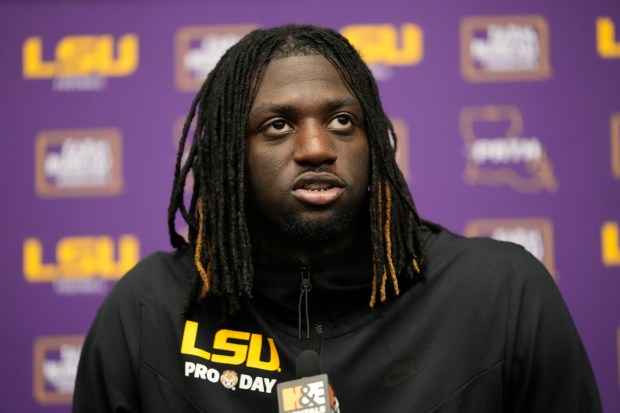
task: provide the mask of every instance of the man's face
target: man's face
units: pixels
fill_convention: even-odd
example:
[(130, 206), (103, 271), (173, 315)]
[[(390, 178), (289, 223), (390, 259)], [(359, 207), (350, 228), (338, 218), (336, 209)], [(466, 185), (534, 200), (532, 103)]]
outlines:
[(364, 202), (367, 193), (369, 168), (369, 149), (364, 127), (364, 114), (359, 102), (343, 81), (337, 71), (323, 56), (314, 55), (283, 58), (270, 62), (263, 72), (250, 113), (246, 146), (246, 158), (249, 182), (249, 207), (263, 227), (299, 245), (312, 245), (340, 238), (351, 232), (351, 226)]

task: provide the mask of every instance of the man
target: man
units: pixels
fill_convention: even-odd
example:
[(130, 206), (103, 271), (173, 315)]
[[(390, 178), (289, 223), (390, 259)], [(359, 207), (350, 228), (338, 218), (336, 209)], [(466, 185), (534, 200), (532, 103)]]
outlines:
[[(286, 26), (250, 33), (224, 55), (194, 100), (180, 143), (168, 222), (174, 253), (158, 253), (143, 260), (118, 283), (103, 304), (85, 342), (76, 383), (74, 412), (276, 412), (276, 384), (295, 378), (295, 359), (304, 349), (318, 352), (344, 412), (599, 412), (601, 408), (592, 371), (576, 331), (552, 279), (539, 262), (517, 245), (482, 239), (467, 240), (420, 219), (394, 156), (396, 136), (381, 106), (373, 76), (349, 43), (335, 31), (312, 26)], [(188, 243), (176, 232), (174, 220), (179, 211), (189, 226)], [(189, 127), (195, 116), (198, 122), (186, 163), (182, 163)], [(185, 182), (191, 171), (195, 180), (188, 208), (183, 201)]]

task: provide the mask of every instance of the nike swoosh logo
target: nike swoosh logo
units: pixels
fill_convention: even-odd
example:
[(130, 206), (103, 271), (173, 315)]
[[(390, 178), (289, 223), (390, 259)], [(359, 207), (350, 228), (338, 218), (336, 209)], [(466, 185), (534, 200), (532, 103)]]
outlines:
[(427, 365), (426, 363), (422, 365), (418, 365), (411, 360), (409, 361), (405, 361), (397, 362), (392, 364), (389, 372), (385, 379), (384, 384), (387, 388), (391, 388), (396, 387), (417, 374), (424, 369)]

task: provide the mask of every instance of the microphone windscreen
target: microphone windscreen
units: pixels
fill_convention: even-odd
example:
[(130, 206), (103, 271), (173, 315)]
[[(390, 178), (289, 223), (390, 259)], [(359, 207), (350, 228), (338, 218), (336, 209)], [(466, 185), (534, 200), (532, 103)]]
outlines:
[(296, 362), (296, 377), (300, 378), (313, 376), (321, 374), (322, 369), (321, 362), (319, 355), (315, 351), (309, 350), (304, 350), (298, 355)]

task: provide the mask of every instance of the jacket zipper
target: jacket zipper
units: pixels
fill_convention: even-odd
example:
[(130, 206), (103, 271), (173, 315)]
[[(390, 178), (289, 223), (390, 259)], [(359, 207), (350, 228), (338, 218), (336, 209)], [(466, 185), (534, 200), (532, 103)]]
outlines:
[(309, 297), (309, 293), (312, 287), (310, 277), (310, 267), (300, 267), (301, 277), (301, 291), (299, 299), (298, 308), (298, 339), (302, 341), (302, 318), (304, 318), (302, 315), (302, 309), (305, 314), (306, 334), (306, 339), (310, 339), (310, 318), (308, 301)]
[[(311, 268), (306, 266), (300, 268), (301, 279), (300, 294), (298, 306), (298, 339), (302, 340), (302, 328), (305, 320), (306, 340), (311, 339), (311, 328), (309, 302), (309, 293), (312, 288), (311, 277)], [(321, 357), (322, 345), (322, 339), (323, 331), (322, 322), (317, 311), (313, 311), (314, 319), (313, 331), (314, 335), (313, 346), (313, 350)]]

